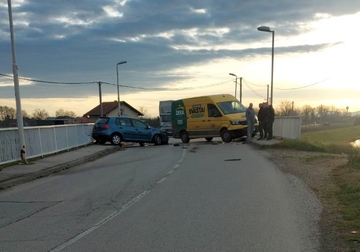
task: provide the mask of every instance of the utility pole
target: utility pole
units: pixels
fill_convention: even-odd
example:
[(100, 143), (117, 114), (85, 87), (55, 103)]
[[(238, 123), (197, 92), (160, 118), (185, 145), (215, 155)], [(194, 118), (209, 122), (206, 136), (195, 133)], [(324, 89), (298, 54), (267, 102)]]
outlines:
[(11, 47), (12, 47), (13, 71), (14, 87), (15, 91), (16, 105), (16, 109), (17, 125), (19, 137), (19, 152), (22, 159), (23, 163), (26, 163), (25, 148), (25, 141), (23, 123), (21, 104), (20, 93), (19, 84), (18, 73), (18, 69), (16, 61), (16, 58), (15, 43), (13, 25), (12, 15), (11, 0), (8, 0), (9, 25), (10, 25)]
[(269, 85), (267, 85), (267, 103), (269, 103)]
[(101, 83), (100, 81), (98, 82), (99, 86), (99, 95), (100, 109), (100, 117), (103, 117), (103, 111), (102, 96), (101, 87)]

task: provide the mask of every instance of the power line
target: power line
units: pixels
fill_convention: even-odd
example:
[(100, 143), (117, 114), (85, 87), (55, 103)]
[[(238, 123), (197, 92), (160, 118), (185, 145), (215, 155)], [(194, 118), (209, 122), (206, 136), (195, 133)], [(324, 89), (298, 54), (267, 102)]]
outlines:
[[(68, 85), (68, 84), (72, 85), (85, 84), (90, 84), (99, 83), (94, 81), (90, 82), (60, 82), (50, 81), (40, 80), (28, 78), (23, 77), (19, 77), (19, 79), (35, 82), (41, 83), (56, 84), (64, 84)], [(0, 75), (6, 77), (13, 78), (13, 75), (9, 75), (0, 73)]]
[[(119, 84), (120, 87), (125, 88), (140, 90), (161, 91), (172, 91), (187, 90), (204, 88), (208, 87), (221, 85), (229, 82), (231, 81), (223, 81), (225, 82), (216, 83), (205, 85), (193, 87), (189, 87), (169, 88), (165, 88), (167, 87), (161, 88), (153, 88), (137, 87)], [(19, 79), (21, 79), (33, 82), (44, 83), (50, 84), (69, 85), (76, 85), (93, 84), (97, 84), (99, 83), (109, 85), (116, 86), (117, 84), (99, 81), (83, 82), (58, 82), (52, 81), (38, 80), (29, 78), (19, 77)], [(4, 74), (0, 73), (0, 75), (5, 77), (12, 78), (14, 77), (11, 75)]]
[[(304, 85), (298, 87), (290, 88), (276, 88), (275, 86), (275, 89), (280, 90), (296, 90), (305, 88), (317, 85), (318, 84), (322, 83), (330, 79), (330, 78), (330, 77), (323, 80), (310, 84)], [(249, 84), (254, 85), (252, 86), (256, 86), (263, 87), (264, 85), (255, 84), (243, 79), (243, 80)]]
[(306, 85), (299, 87), (285, 89), (277, 88), (275, 89), (282, 90), (294, 90), (303, 89), (311, 86), (315, 86), (316, 85), (324, 82), (330, 79), (330, 77), (328, 78), (318, 82)]
[(264, 98), (264, 96), (255, 91), (251, 86), (250, 88), (250, 84), (249, 86), (248, 81), (244, 81), (244, 84), (249, 88), (251, 92), (255, 94), (257, 96), (261, 98)]
[[(159, 88), (153, 88), (137, 87), (119, 84), (120, 87), (125, 88), (140, 90), (163, 91), (168, 91), (189, 90), (198, 89), (210, 87), (220, 85), (227, 83), (232, 82), (232, 80), (227, 81), (205, 85), (193, 87), (165, 88), (167, 87)], [(106, 82), (98, 81), (76, 82), (62, 82), (42, 80), (35, 79), (22, 77), (19, 77), (19, 79), (25, 80), (37, 83), (51, 84), (66, 85), (80, 85), (97, 84), (99, 83), (109, 85), (116, 86), (116, 84)], [(328, 78), (321, 81), (314, 83), (298, 87), (290, 88), (274, 88), (280, 90), (297, 90), (306, 88), (317, 85), (326, 81), (331, 78)], [(265, 85), (255, 84), (243, 78), (244, 83), (253, 93), (259, 97), (263, 98), (263, 96), (258, 93), (250, 87), (250, 85), (259, 87), (263, 87)], [(9, 78), (13, 78), (13, 75), (11, 75), (0, 73), (0, 75)]]

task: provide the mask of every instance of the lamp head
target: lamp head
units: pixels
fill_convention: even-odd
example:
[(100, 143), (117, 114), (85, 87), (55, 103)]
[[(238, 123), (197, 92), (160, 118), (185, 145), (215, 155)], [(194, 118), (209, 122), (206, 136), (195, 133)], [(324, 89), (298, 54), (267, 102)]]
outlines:
[(124, 64), (128, 62), (126, 61), (122, 61), (118, 63), (117, 64), (117, 65)]
[(259, 26), (257, 29), (257, 30), (265, 32), (272, 32), (274, 31), (270, 30), (270, 27), (266, 26)]

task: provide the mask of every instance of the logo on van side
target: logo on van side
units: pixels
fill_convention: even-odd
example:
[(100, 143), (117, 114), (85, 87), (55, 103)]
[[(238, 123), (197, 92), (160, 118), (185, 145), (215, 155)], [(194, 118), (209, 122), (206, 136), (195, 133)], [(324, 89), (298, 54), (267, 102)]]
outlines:
[(199, 118), (204, 117), (205, 109), (205, 107), (202, 107), (201, 104), (196, 104), (191, 106), (193, 107), (189, 109), (189, 114), (191, 118)]
[(189, 109), (189, 114), (201, 114), (205, 113), (205, 108), (200, 105), (202, 104), (195, 104), (197, 105), (193, 105), (192, 108)]
[(179, 105), (176, 109), (175, 111), (175, 115), (178, 116), (184, 116), (185, 114), (185, 108), (184, 107)]

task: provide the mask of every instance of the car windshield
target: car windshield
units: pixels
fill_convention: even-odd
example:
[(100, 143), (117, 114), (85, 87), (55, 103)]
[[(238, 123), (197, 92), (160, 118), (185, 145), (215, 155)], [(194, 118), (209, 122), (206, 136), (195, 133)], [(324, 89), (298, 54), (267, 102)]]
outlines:
[(218, 107), (220, 108), (224, 115), (225, 114), (231, 114), (245, 112), (246, 110), (246, 108), (238, 101), (228, 101), (224, 102), (221, 102), (217, 103)]

